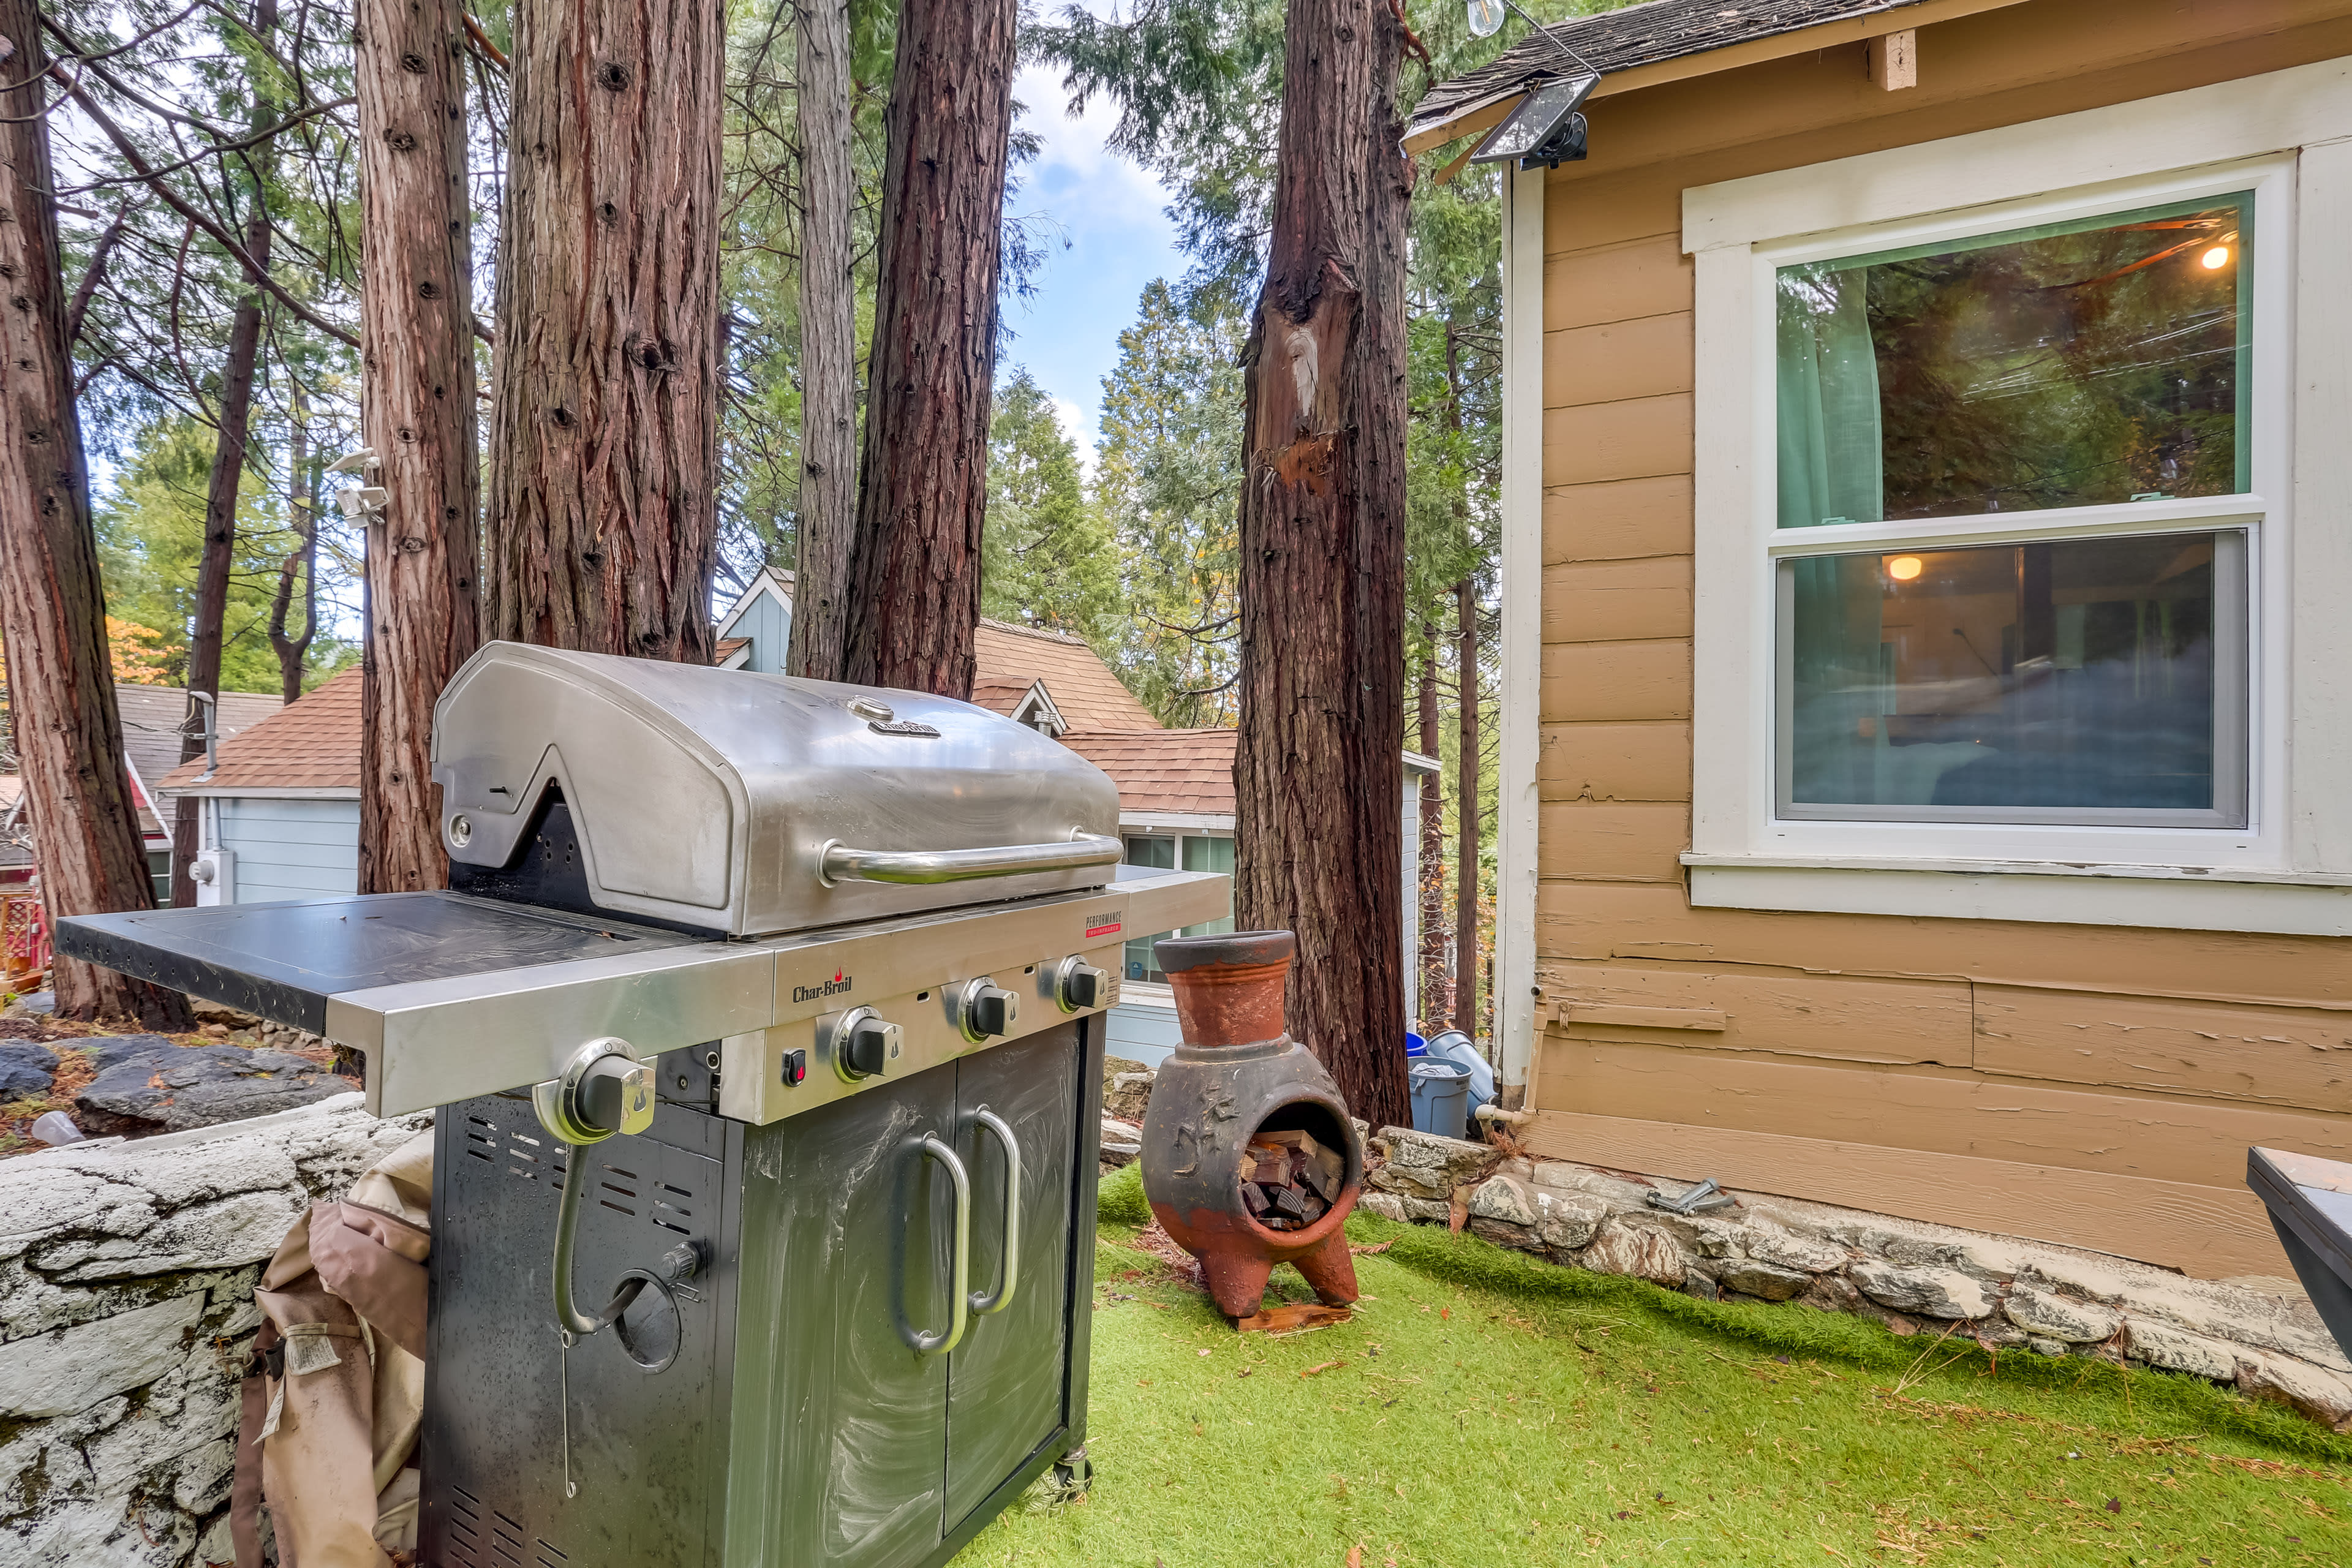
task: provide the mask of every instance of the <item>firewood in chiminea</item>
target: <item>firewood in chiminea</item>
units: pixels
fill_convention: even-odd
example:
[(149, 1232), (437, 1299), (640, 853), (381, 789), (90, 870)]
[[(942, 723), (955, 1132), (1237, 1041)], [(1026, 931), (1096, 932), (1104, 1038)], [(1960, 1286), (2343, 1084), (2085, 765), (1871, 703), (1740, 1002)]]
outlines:
[(1303, 1229), (1323, 1217), (1341, 1190), (1345, 1173), (1344, 1155), (1319, 1144), (1311, 1135), (1301, 1130), (1261, 1131), (1244, 1148), (1238, 1161), (1243, 1200), (1256, 1222), (1275, 1231)]

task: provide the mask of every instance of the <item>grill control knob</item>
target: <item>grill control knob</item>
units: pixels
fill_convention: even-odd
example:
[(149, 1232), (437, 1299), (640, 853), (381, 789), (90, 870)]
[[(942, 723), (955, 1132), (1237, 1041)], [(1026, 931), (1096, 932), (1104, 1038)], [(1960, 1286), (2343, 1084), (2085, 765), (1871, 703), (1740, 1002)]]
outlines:
[(841, 1016), (834, 1026), (834, 1065), (844, 1080), (855, 1082), (882, 1075), (899, 1052), (903, 1034), (899, 1026), (886, 1022), (870, 1008), (859, 1007)]
[(1019, 1000), (1013, 993), (997, 987), (985, 976), (966, 983), (958, 996), (957, 1018), (964, 1037), (975, 1042), (1009, 1034), (1016, 1024)]
[(1067, 1014), (1100, 1006), (1107, 998), (1108, 975), (1106, 971), (1087, 964), (1082, 957), (1074, 955), (1060, 962), (1054, 971), (1054, 994), (1062, 1010)]

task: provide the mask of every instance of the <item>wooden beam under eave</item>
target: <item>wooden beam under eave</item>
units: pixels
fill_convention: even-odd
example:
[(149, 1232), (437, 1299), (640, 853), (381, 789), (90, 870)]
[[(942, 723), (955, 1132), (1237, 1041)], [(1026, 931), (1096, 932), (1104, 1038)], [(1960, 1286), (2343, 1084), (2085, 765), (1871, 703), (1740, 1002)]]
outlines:
[(1866, 46), (1867, 72), (1874, 85), (1882, 90), (1890, 91), (1915, 88), (1917, 84), (1917, 36), (1916, 30), (1908, 29), (1872, 38)]
[[(1885, 35), (1889, 12), (1843, 20), (1604, 75), (1591, 96), (1595, 100), (1847, 44), (1863, 43)], [(1415, 154), (1497, 124), (1524, 96), (1515, 89), (1469, 108), (1403, 138), (1404, 152)], [(1924, 0), (1899, 12), (1912, 31), (2024, 3), (2021, 0)]]

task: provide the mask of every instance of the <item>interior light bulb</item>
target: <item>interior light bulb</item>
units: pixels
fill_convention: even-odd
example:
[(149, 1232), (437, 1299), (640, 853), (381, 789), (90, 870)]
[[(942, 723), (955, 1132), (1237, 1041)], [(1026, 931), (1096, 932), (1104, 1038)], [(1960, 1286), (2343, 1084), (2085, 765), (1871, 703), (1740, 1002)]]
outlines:
[(1890, 559), (1886, 565), (1888, 575), (1896, 581), (1908, 582), (1920, 576), (1924, 569), (1924, 563), (1919, 557), (1912, 555), (1903, 555)]
[(2225, 245), (2217, 245), (2205, 251), (2200, 258), (2201, 264), (2207, 270), (2218, 270), (2228, 265), (2231, 256), (2231, 248)]

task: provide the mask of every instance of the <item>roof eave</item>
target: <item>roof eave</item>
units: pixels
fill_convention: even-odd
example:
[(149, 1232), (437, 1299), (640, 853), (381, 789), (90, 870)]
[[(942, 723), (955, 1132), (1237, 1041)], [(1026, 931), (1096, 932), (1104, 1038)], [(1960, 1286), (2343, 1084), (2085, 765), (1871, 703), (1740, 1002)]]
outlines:
[[(1924, 0), (1898, 10), (1832, 21), (1606, 74), (1590, 97), (1596, 100), (1904, 31), (2026, 3), (2021, 0)], [(1497, 125), (1527, 92), (1527, 80), (1453, 110), (1429, 123), (1410, 128), (1402, 144), (1406, 153), (1419, 153)], [(1549, 79), (1557, 73), (1534, 69), (1528, 79)]]

